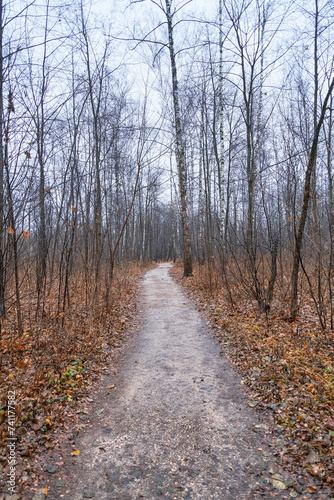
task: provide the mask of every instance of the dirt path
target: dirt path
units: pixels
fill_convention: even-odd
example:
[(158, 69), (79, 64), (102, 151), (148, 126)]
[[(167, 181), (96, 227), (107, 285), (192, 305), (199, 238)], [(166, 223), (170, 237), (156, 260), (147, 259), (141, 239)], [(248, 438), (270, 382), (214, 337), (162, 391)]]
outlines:
[[(262, 441), (264, 433), (255, 411), (248, 407), (246, 397), (240, 391), (240, 379), (225, 358), (221, 356), (217, 343), (206, 331), (205, 323), (181, 289), (168, 274), (171, 264), (162, 264), (147, 273), (142, 281), (139, 323), (140, 330), (135, 342), (119, 365), (117, 378), (107, 377), (100, 394), (93, 397), (98, 401), (95, 416), (80, 437), (77, 446), (81, 451), (79, 456), (70, 458), (65, 482), (59, 477), (50, 487), (48, 499), (64, 498), (74, 500), (85, 498), (125, 500), (145, 498), (151, 499), (170, 498), (243, 500), (263, 497), (258, 489), (263, 480), (262, 473), (268, 468), (267, 447)], [(268, 488), (264, 498), (281, 493)], [(114, 382), (115, 388), (107, 391), (105, 387)]]

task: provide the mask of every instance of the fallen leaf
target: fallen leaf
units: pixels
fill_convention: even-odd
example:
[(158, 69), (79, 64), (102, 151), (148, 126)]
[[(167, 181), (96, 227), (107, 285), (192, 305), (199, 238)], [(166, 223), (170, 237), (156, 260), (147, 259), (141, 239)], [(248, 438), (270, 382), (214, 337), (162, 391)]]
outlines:
[(80, 450), (73, 450), (75, 451), (71, 452), (71, 455), (74, 456), (78, 456), (80, 454)]
[(307, 488), (307, 492), (312, 493), (313, 493), (317, 490), (317, 486), (310, 486)]

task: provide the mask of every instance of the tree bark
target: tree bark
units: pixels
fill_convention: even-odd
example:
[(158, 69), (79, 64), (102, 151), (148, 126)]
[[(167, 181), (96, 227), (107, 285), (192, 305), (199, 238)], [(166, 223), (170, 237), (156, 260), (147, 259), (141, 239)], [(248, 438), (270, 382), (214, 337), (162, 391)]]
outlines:
[(222, 0), (219, 0), (219, 151), (218, 172), (219, 194), (219, 223), (220, 235), (223, 245), (223, 251), (225, 251), (226, 244), (225, 237), (226, 239), (225, 229), (225, 219), (226, 215), (225, 210), (225, 159), (224, 136), (224, 117), (223, 94), (223, 38), (222, 7)]
[(0, 147), (0, 341), (1, 339), (1, 335), (2, 323), (5, 312), (5, 291), (4, 246), (4, 204), (4, 171), (3, 162), (4, 158), (3, 145), (4, 134), (3, 113), (3, 40), (3, 1), (0, 0), (0, 138), (1, 142)]
[(173, 15), (171, 12), (171, 0), (165, 0), (166, 4), (166, 12), (169, 41), (169, 50), (171, 65), (173, 98), (175, 125), (176, 147), (176, 157), (178, 170), (180, 194), (181, 206), (181, 213), (183, 232), (184, 272), (184, 277), (191, 276), (192, 274), (192, 264), (191, 245), (187, 205), (186, 184), (186, 175), (185, 152), (181, 122), (179, 100), (178, 83), (177, 70), (175, 56), (173, 30)]
[[(8, 160), (8, 141), (5, 145), (4, 158), (4, 164), (6, 171), (6, 180), (7, 190), (9, 218), (10, 226), (12, 229), (12, 234), (10, 235), (13, 251), (14, 270), (16, 303), (17, 325), (19, 334), (22, 335), (23, 333), (23, 325), (21, 307), (20, 290), (19, 269), (17, 237), (16, 222), (14, 212), (13, 194), (10, 179), (10, 174)], [(9, 137), (9, 113), (7, 123), (4, 131), (6, 137)]]
[(47, 64), (47, 46), (48, 26), (49, 0), (46, 5), (46, 22), (44, 30), (43, 55), (42, 66), (42, 84), (39, 104), (40, 112), (37, 107), (37, 115), (35, 120), (36, 130), (37, 154), (39, 166), (39, 216), (38, 239), (38, 250), (36, 272), (37, 304), (36, 313), (36, 317), (38, 316), (42, 301), (42, 315), (44, 312), (44, 302), (47, 268), (48, 245), (46, 233), (45, 198), (45, 173), (44, 169), (45, 153), (45, 112), (48, 71)]
[(329, 208), (329, 224), (330, 246), (330, 255), (329, 259), (328, 280), (329, 289), (330, 305), (330, 327), (332, 331), (334, 328), (334, 318), (333, 301), (332, 278), (333, 273), (334, 253), (334, 199), (333, 178), (331, 157), (332, 147), (332, 138), (333, 116), (333, 99), (331, 95), (330, 108), (330, 114), (328, 126), (327, 154), (327, 162), (328, 184)]

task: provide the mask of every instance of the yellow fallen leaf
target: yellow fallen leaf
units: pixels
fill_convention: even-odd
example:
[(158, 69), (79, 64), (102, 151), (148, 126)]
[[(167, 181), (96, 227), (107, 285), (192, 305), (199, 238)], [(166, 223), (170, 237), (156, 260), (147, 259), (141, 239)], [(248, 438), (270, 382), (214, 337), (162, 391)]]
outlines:
[(112, 385), (108, 385), (107, 388), (108, 389), (114, 388), (115, 386), (115, 384), (110, 384)]
[(74, 456), (78, 456), (80, 454), (80, 450), (73, 450), (75, 451), (71, 452), (71, 455)]
[(51, 425), (51, 420), (48, 418), (46, 418), (45, 421), (47, 424)]
[(47, 497), (48, 493), (48, 488), (46, 485), (44, 488), (44, 493)]

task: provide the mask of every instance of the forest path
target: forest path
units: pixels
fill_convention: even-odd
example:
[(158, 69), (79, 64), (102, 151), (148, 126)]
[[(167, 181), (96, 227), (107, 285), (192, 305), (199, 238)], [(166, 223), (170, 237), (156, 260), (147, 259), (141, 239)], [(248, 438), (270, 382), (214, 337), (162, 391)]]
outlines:
[[(247, 404), (247, 399), (240, 389), (240, 379), (225, 357), (221, 356), (218, 344), (207, 332), (205, 322), (180, 287), (168, 274), (171, 264), (161, 264), (144, 275), (140, 290), (139, 331), (133, 346), (128, 349), (123, 360), (119, 362), (117, 378), (107, 378), (99, 394), (93, 396), (98, 402), (92, 421), (93, 425), (81, 432), (77, 446), (80, 450), (79, 457), (71, 457), (72, 464), (68, 467), (65, 485), (50, 486), (48, 499), (64, 498), (74, 500), (93, 498), (100, 500), (119, 500), (172, 498), (237, 500), (263, 498), (256, 483), (264, 483), (261, 475), (268, 467), (265, 439), (257, 414)], [(269, 488), (265, 498), (281, 494)], [(108, 391), (107, 386), (114, 382), (116, 387)]]

